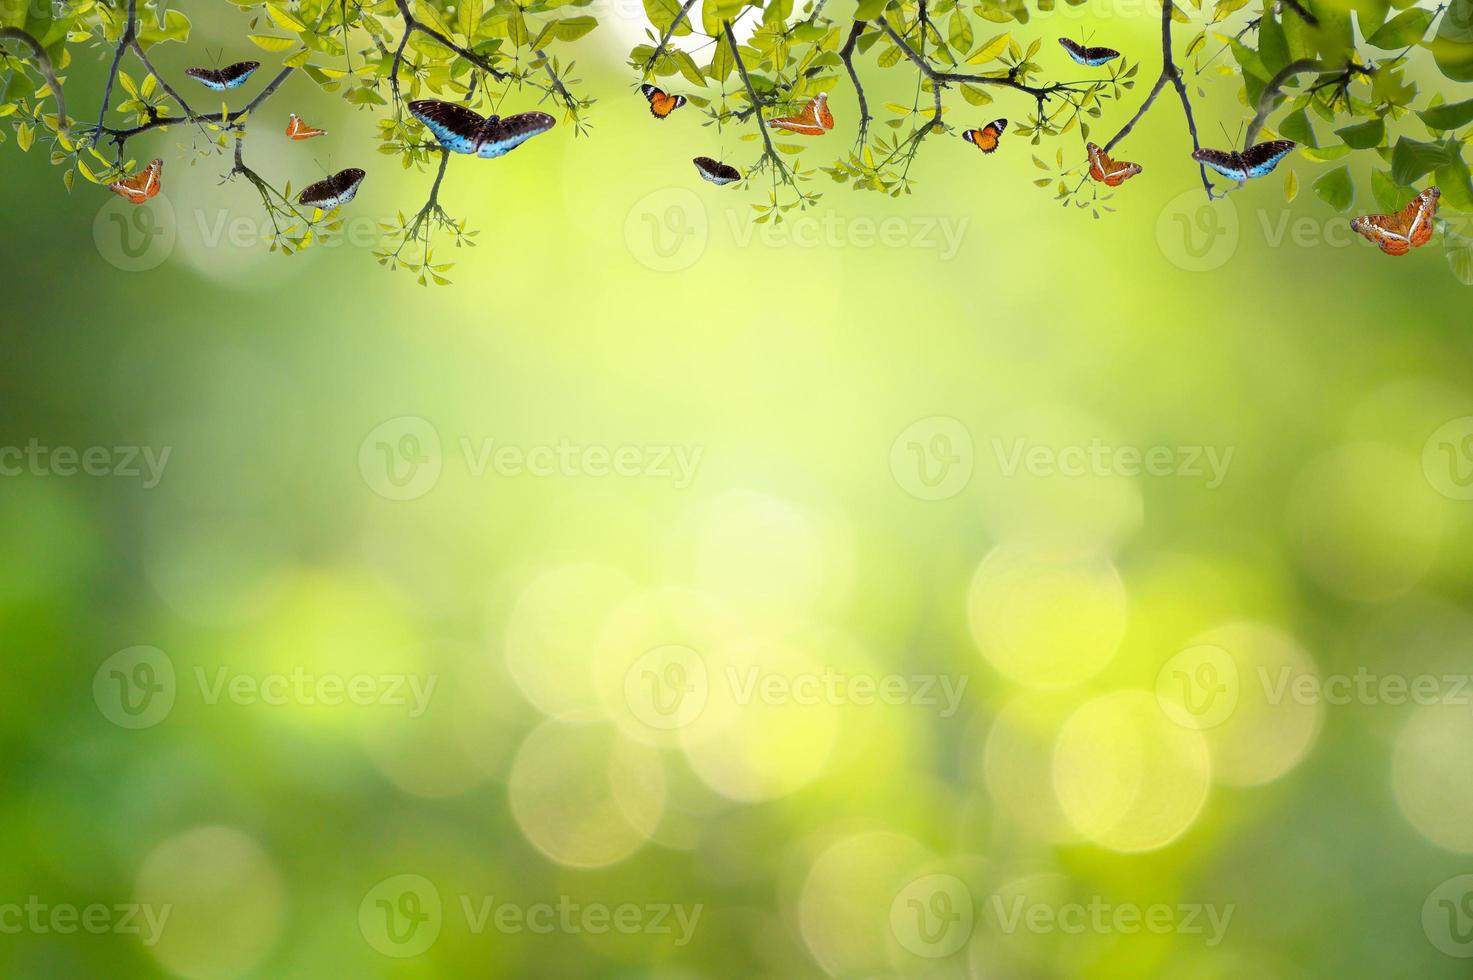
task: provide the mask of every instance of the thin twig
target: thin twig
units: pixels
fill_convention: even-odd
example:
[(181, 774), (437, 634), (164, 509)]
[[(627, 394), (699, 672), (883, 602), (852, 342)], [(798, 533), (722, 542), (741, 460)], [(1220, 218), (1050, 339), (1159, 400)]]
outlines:
[(853, 56), (857, 42), (867, 26), (864, 20), (855, 20), (852, 25), (848, 37), (838, 53), (849, 75), (858, 100), (859, 110), (859, 125), (857, 143), (863, 143), (872, 117), (869, 110), (865, 91), (853, 63)]

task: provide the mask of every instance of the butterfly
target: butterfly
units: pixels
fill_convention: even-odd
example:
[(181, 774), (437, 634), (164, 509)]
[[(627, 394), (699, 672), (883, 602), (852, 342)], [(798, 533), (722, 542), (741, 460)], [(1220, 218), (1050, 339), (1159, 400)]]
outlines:
[(1114, 160), (1097, 144), (1089, 141), (1087, 148), (1089, 159), (1089, 177), (1098, 182), (1102, 182), (1111, 187), (1116, 187), (1131, 177), (1142, 172), (1142, 166), (1136, 163)]
[(109, 184), (108, 188), (134, 205), (143, 203), (156, 195), (161, 187), (161, 172), (163, 163), (162, 159), (154, 159), (141, 171), (130, 177), (120, 179)]
[(1440, 196), (1440, 188), (1432, 186), (1423, 191), (1399, 212), (1392, 215), (1365, 215), (1354, 218), (1351, 223), (1352, 229), (1378, 245), (1385, 254), (1396, 256), (1405, 255), (1411, 248), (1425, 245), (1433, 235), (1435, 217)]
[(640, 89), (649, 102), (651, 114), (658, 119), (663, 119), (667, 117), (675, 110), (687, 104), (686, 96), (679, 95), (671, 95), (651, 84), (643, 84)]
[(1007, 119), (996, 119), (980, 129), (965, 130), (962, 134), (962, 138), (974, 144), (984, 153), (991, 154), (997, 149), (1001, 135), (1007, 126)]
[(1226, 151), (1204, 148), (1196, 150), (1192, 155), (1193, 159), (1221, 174), (1240, 183), (1250, 178), (1264, 176), (1273, 171), (1279, 162), (1298, 146), (1294, 141), (1280, 139), (1259, 143), (1242, 152)]
[(421, 100), (408, 103), (409, 112), (429, 128), (443, 147), (453, 152), (473, 155), (488, 159), (501, 157), (527, 140), (552, 128), (556, 121), (551, 115), (538, 110), (505, 117), (495, 116), (484, 117), (459, 104), (436, 100)]
[(702, 156), (694, 158), (693, 162), (703, 178), (719, 186), (729, 184), (741, 179), (741, 174), (735, 167), (715, 160), (711, 158)]
[(198, 80), (211, 89), (223, 91), (240, 87), (261, 64), (255, 61), (242, 61), (220, 69), (194, 68), (186, 69), (185, 74)]
[(310, 206), (324, 211), (328, 211), (347, 203), (353, 199), (365, 176), (365, 171), (358, 168), (347, 168), (323, 180), (315, 182), (302, 190), (298, 197), (298, 202), (305, 206)]
[(786, 130), (800, 135), (819, 136), (832, 129), (835, 124), (834, 118), (827, 104), (827, 93), (820, 93), (808, 101), (800, 115), (775, 118), (767, 121), (770, 127)]
[(1119, 51), (1106, 47), (1086, 47), (1068, 38), (1058, 38), (1059, 42), (1073, 60), (1082, 65), (1093, 67), (1097, 67), (1121, 56)]
[(313, 128), (304, 123), (295, 113), (289, 115), (289, 122), (285, 132), (292, 140), (304, 140), (327, 134), (326, 130)]

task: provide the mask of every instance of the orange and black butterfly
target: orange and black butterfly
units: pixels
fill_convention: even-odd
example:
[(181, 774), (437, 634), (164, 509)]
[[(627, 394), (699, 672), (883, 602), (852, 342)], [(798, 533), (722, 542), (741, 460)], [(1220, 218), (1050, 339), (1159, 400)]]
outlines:
[(325, 130), (310, 127), (292, 112), (289, 117), (289, 122), (285, 132), (288, 137), (294, 140), (304, 140), (327, 134)]
[(809, 100), (799, 115), (775, 118), (768, 120), (769, 127), (809, 136), (820, 136), (834, 128), (835, 120), (827, 104), (827, 93), (820, 93)]
[(1365, 215), (1354, 218), (1351, 223), (1352, 229), (1369, 239), (1388, 255), (1399, 256), (1407, 254), (1411, 248), (1425, 245), (1432, 237), (1440, 193), (1440, 188), (1433, 186), (1423, 191), (1399, 212), (1392, 215)]
[(1000, 118), (988, 123), (983, 128), (966, 130), (961, 134), (963, 139), (974, 144), (984, 153), (993, 153), (999, 145), (1000, 137), (1008, 125), (1007, 120)]
[(143, 170), (132, 176), (120, 179), (109, 184), (108, 188), (131, 203), (137, 205), (145, 202), (156, 195), (161, 187), (161, 172), (163, 163), (162, 159), (154, 159)]
[(651, 113), (655, 118), (664, 119), (677, 109), (687, 104), (686, 96), (679, 95), (670, 95), (654, 85), (646, 83), (641, 86), (641, 91), (648, 100)]
[(1113, 160), (1102, 148), (1093, 142), (1088, 142), (1087, 149), (1089, 160), (1089, 176), (1092, 180), (1103, 183), (1111, 187), (1116, 187), (1131, 177), (1142, 172), (1143, 168), (1137, 163)]

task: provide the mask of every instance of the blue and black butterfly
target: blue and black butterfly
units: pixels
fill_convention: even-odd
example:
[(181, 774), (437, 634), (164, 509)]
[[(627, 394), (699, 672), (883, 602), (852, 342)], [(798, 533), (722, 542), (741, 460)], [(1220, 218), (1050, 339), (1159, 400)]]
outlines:
[(544, 112), (533, 111), (505, 117), (485, 117), (459, 104), (437, 100), (421, 100), (408, 103), (409, 112), (430, 129), (444, 149), (457, 153), (470, 154), (489, 159), (502, 156), (532, 137), (547, 131), (555, 125), (554, 117)]
[(741, 174), (735, 167), (708, 157), (698, 156), (692, 160), (701, 176), (712, 183), (721, 186), (735, 182), (741, 179)]
[(1097, 67), (1121, 56), (1119, 51), (1106, 47), (1088, 47), (1081, 45), (1069, 38), (1058, 38), (1059, 42), (1074, 61), (1082, 65)]
[(1226, 177), (1241, 183), (1250, 178), (1262, 177), (1272, 172), (1281, 160), (1298, 146), (1294, 141), (1279, 139), (1256, 144), (1241, 152), (1201, 148), (1192, 153), (1193, 159)]
[(299, 204), (328, 211), (347, 203), (353, 199), (365, 176), (365, 171), (358, 168), (347, 168), (323, 180), (314, 183), (302, 190), (298, 197)]
[(185, 74), (198, 80), (211, 89), (221, 91), (239, 87), (260, 67), (260, 63), (255, 61), (241, 61), (220, 69), (198, 68), (186, 69)]

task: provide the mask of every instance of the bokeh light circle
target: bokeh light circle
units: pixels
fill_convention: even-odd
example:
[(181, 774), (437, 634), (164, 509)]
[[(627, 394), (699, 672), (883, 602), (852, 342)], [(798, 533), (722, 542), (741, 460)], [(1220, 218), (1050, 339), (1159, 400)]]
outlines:
[(1473, 854), (1473, 715), (1466, 704), (1435, 704), (1420, 706), (1411, 714), (1396, 741), (1392, 758), (1392, 779), (1396, 801), (1406, 819), (1427, 839), (1438, 846), (1461, 854)]

